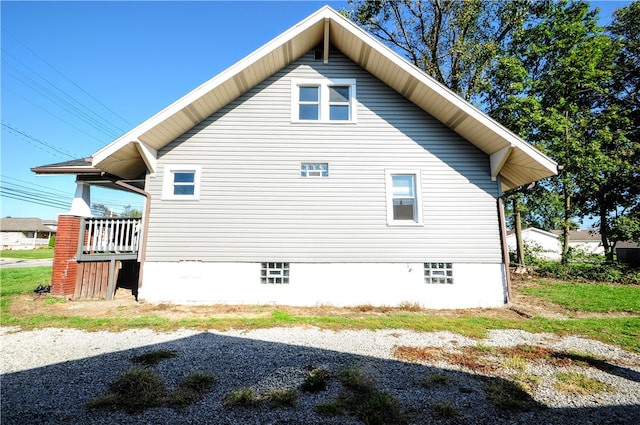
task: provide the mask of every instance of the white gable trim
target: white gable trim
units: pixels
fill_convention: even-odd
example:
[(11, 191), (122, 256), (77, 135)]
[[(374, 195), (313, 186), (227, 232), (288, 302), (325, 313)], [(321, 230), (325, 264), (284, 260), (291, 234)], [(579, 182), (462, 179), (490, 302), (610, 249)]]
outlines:
[[(158, 150), (230, 102), (318, 45), (325, 45), (323, 60), (329, 61), (329, 36), (337, 48), (361, 66), (459, 134), (489, 156), (497, 154), (491, 165), (492, 178), (500, 174), (502, 190), (508, 190), (557, 173), (557, 164), (532, 146), (470, 104), (347, 19), (326, 5), (301, 22), (167, 107), (93, 155), (92, 166), (125, 178), (134, 178), (142, 163), (133, 161), (123, 161), (117, 152), (123, 149), (133, 140), (139, 141), (152, 151)], [(141, 157), (148, 168), (152, 162), (144, 153)]]

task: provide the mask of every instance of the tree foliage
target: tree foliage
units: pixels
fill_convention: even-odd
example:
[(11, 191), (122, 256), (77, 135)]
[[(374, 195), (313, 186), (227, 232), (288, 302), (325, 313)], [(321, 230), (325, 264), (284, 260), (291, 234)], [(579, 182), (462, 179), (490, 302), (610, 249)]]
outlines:
[(477, 0), (350, 0), (346, 15), (410, 60), (414, 64), (467, 100), (475, 100), (477, 94), (489, 88), (486, 73), (514, 31), (524, 23), (532, 7), (532, 2), (517, 0), (504, 2)]

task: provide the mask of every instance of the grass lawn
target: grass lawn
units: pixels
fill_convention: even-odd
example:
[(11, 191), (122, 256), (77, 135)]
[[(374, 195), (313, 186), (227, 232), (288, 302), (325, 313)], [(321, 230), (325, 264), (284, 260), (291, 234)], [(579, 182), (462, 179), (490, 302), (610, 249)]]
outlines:
[(573, 311), (601, 313), (610, 312), (624, 312), (640, 314), (640, 285), (614, 285), (594, 283), (580, 283), (546, 282), (542, 281), (533, 286), (528, 286), (521, 288), (524, 292), (547, 300)]
[[(523, 290), (550, 301), (560, 303), (566, 302), (576, 312), (628, 312), (625, 317), (594, 317), (569, 319), (525, 318), (509, 318), (489, 314), (480, 309), (474, 314), (440, 314), (436, 311), (396, 311), (392, 309), (382, 314), (378, 312), (349, 315), (335, 314), (320, 315), (291, 313), (282, 307), (256, 306), (258, 310), (269, 313), (256, 317), (211, 317), (169, 318), (156, 314), (121, 315), (117, 313), (106, 317), (84, 317), (61, 314), (54, 315), (38, 312), (35, 307), (27, 313), (15, 315), (9, 311), (10, 303), (22, 294), (30, 294), (39, 285), (46, 285), (50, 282), (51, 267), (0, 269), (1, 324), (19, 326), (27, 329), (50, 327), (75, 328), (89, 330), (122, 330), (132, 328), (149, 328), (161, 331), (170, 331), (182, 328), (227, 330), (232, 329), (252, 329), (282, 326), (314, 326), (325, 329), (341, 330), (348, 329), (405, 329), (419, 331), (449, 331), (475, 338), (483, 338), (491, 329), (519, 329), (531, 332), (544, 332), (581, 335), (619, 346), (630, 351), (640, 352), (640, 286), (612, 286), (600, 284), (581, 284), (554, 282), (549, 284), (541, 282), (532, 287), (514, 288), (515, 292)], [(54, 297), (45, 295), (45, 303), (59, 301)]]
[(42, 249), (28, 250), (0, 250), (0, 257), (7, 258), (34, 259), (46, 259), (53, 258), (53, 254), (54, 252), (53, 248), (40, 248)]

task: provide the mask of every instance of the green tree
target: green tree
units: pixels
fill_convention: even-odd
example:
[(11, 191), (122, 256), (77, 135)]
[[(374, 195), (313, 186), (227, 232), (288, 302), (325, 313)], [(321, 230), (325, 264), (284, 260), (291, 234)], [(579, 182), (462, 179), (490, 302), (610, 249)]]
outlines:
[[(555, 212), (561, 211), (563, 236), (563, 263), (567, 261), (569, 249), (569, 230), (575, 226), (575, 219), (582, 212), (581, 205), (575, 202), (585, 179), (598, 167), (599, 150), (597, 141), (590, 137), (594, 132), (594, 120), (611, 75), (611, 68), (614, 52), (610, 39), (597, 24), (597, 11), (590, 9), (588, 3), (581, 1), (550, 2), (549, 7), (539, 9), (538, 17), (513, 35), (507, 54), (500, 59), (493, 75), (494, 88), (487, 97), (492, 115), (563, 165), (563, 170), (557, 177), (549, 178), (539, 184), (538, 194), (544, 194), (547, 199), (539, 197), (536, 201), (549, 204)], [(562, 202), (558, 206), (558, 194)]]
[(513, 32), (521, 27), (535, 5), (528, 1), (517, 0), (509, 1), (460, 0), (349, 0), (348, 10), (342, 12), (427, 73), (467, 100), (474, 101), (477, 94), (488, 88), (487, 70), (492, 66)]

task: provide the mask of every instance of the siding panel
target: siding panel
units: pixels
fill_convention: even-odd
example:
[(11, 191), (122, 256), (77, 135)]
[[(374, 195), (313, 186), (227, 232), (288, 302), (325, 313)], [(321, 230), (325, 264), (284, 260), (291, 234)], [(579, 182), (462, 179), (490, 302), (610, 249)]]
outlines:
[[(273, 261), (306, 262), (405, 262), (438, 261), (500, 263), (501, 258), (496, 207), (497, 183), (490, 180), (488, 157), (400, 95), (340, 54), (332, 52), (329, 65), (314, 60), (312, 52), (250, 90), (158, 152), (158, 173), (147, 178), (146, 190), (152, 194), (147, 253), (147, 261), (231, 261), (250, 262)], [(290, 103), (291, 78), (357, 78), (358, 122), (334, 124), (292, 123)], [(420, 168), (424, 226), (387, 227), (385, 189), (385, 169)], [(202, 166), (200, 197), (198, 201), (161, 200), (164, 164), (190, 164)], [(300, 162), (329, 162), (330, 177), (306, 179), (299, 177)]]

